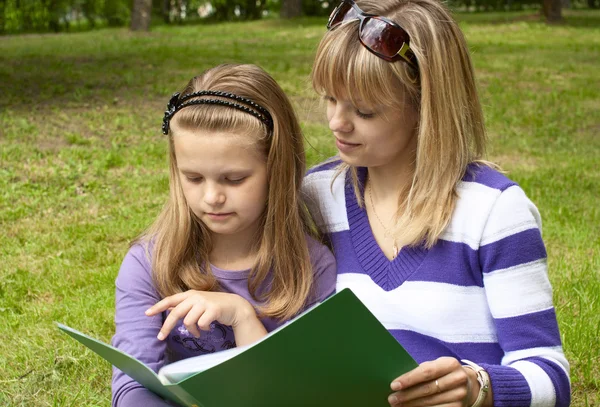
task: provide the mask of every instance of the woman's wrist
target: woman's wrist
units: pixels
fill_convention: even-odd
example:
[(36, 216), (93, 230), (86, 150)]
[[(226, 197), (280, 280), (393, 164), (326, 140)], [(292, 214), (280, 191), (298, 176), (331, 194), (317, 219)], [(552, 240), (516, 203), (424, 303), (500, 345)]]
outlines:
[(491, 386), (488, 373), (480, 366), (468, 360), (460, 360), (464, 363), (463, 368), (466, 372), (469, 378), (470, 386), (470, 397), (467, 406), (470, 407), (476, 407), (491, 406)]
[(475, 402), (477, 398), (480, 391), (480, 385), (477, 379), (477, 375), (475, 371), (466, 367), (467, 366), (463, 365), (463, 369), (468, 377), (468, 381), (469, 385), (468, 386), (469, 390), (467, 394), (468, 398), (466, 404), (467, 407), (471, 407)]

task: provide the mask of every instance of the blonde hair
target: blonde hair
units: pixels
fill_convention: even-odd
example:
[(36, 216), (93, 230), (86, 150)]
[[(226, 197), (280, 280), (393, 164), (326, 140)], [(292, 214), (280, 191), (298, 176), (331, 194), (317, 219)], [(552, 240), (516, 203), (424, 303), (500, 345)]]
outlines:
[[(313, 86), (318, 93), (336, 96), (344, 93), (358, 107), (358, 101), (375, 106), (383, 104), (389, 107), (400, 109), (409, 102), (418, 114), (417, 147), (411, 184), (400, 194), (394, 234), (400, 246), (423, 245), (429, 248), (433, 246), (448, 224), (457, 199), (456, 187), (466, 172), (469, 163), (478, 162), (489, 164), (483, 161), (486, 140), (483, 115), (476, 88), (473, 69), (465, 39), (460, 29), (445, 6), (437, 0), (358, 0), (357, 4), (365, 12), (387, 17), (402, 26), (410, 34), (410, 44), (419, 66), (413, 67), (404, 61), (388, 62), (372, 54), (358, 41), (358, 22), (348, 22), (327, 32), (319, 44), (312, 73)], [(343, 164), (339, 168), (340, 173), (350, 168), (355, 191), (359, 204), (363, 205), (356, 168)]]
[[(188, 106), (177, 112), (171, 122), (176, 130), (169, 133), (170, 190), (169, 199), (155, 222), (140, 238), (151, 244), (153, 277), (158, 292), (164, 297), (190, 289), (205, 290), (219, 290), (218, 283), (210, 269), (209, 256), (212, 246), (209, 230), (193, 213), (186, 201), (179, 178), (173, 139), (177, 129), (224, 131), (243, 137), (250, 137), (258, 149), (265, 154), (268, 176), (268, 198), (262, 221), (262, 234), (257, 237), (257, 259), (249, 277), (248, 288), (254, 299), (265, 302), (259, 309), (262, 315), (286, 320), (298, 313), (305, 304), (313, 286), (313, 275), (305, 233), (312, 231), (310, 219), (299, 198), (299, 187), (305, 171), (305, 157), (302, 133), (291, 103), (277, 83), (262, 69), (254, 65), (219, 65), (192, 79), (181, 93), (181, 97), (202, 90), (229, 92), (251, 100), (267, 109), (273, 120), (272, 131), (260, 120), (248, 113), (231, 107), (212, 104)], [(267, 290), (260, 290), (263, 283), (269, 281)], [(213, 100), (220, 97), (208, 96)]]

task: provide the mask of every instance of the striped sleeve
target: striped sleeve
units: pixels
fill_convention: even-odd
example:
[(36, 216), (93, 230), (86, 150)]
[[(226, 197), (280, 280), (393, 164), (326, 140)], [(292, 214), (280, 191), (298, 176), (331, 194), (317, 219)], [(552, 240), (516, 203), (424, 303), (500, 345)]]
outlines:
[(498, 341), (504, 352), (501, 365), (482, 365), (489, 372), (492, 384), (494, 406), (568, 406), (570, 402), (569, 364), (564, 355), (552, 298), (552, 288), (548, 278), (546, 252), (541, 236), (541, 220), (537, 209), (519, 186), (514, 185), (503, 190), (494, 204), (484, 228), (479, 250), (479, 256), (487, 299), (497, 332)]

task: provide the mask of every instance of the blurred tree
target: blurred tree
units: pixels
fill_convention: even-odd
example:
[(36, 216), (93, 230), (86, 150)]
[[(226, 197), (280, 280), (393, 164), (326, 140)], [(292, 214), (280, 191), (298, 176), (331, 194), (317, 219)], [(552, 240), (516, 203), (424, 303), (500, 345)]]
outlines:
[(249, 20), (253, 20), (260, 19), (261, 17), (262, 10), (264, 5), (264, 1), (260, 2), (255, 0), (246, 0), (245, 3), (245, 9), (246, 13), (245, 18)]
[(131, 25), (130, 27), (132, 31), (147, 31), (150, 29), (150, 25), (152, 9), (152, 0), (133, 0), (133, 4), (131, 18)]
[(209, 2), (212, 12), (209, 18), (219, 21), (252, 20), (260, 19), (264, 10), (268, 8), (267, 1), (263, 0), (212, 0), (202, 2), (202, 6), (206, 6)]
[(6, 13), (5, 15), (6, 5), (6, 1), (4, 0), (0, 0), (0, 34), (3, 34), (5, 31), (5, 21)]
[(159, 7), (158, 11), (162, 17), (164, 22), (168, 24), (170, 21), (170, 0), (158, 0), (160, 1), (154, 3), (155, 11), (156, 9), (156, 3), (159, 3)]
[(131, 10), (129, 5), (122, 0), (104, 0), (103, 16), (107, 22), (109, 26), (113, 26), (113, 27), (126, 25), (126, 24), (130, 17)]
[[(68, 32), (70, 26), (70, 22), (67, 14), (71, 5), (69, 0), (45, 0), (45, 7), (48, 17), (48, 26), (51, 31), (58, 32), (64, 27)], [(37, 13), (30, 16), (32, 19), (31, 24), (32, 29), (39, 24), (34, 19), (40, 14)]]
[(563, 22), (562, 13), (562, 5), (561, 0), (542, 0), (542, 11), (546, 19), (547, 23), (554, 24)]
[(302, 0), (302, 11), (304, 15), (309, 16), (329, 16), (333, 8), (337, 6), (337, 1), (319, 0)]
[(215, 11), (214, 13), (217, 20), (231, 20), (235, 18), (235, 13), (236, 5), (234, 0), (219, 0), (215, 1), (210, 1)]
[(103, 3), (101, 0), (85, 0), (81, 2), (81, 9), (89, 24), (92, 29), (96, 27), (96, 21), (100, 18), (102, 13)]
[(302, 0), (282, 0), (280, 15), (283, 18), (291, 18), (298, 17), (302, 15)]

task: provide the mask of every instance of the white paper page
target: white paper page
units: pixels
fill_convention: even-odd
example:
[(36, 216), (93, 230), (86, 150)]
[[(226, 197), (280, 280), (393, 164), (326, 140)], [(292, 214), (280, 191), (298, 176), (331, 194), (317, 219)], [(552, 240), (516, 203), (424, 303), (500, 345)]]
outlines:
[(193, 357), (181, 360), (164, 366), (159, 370), (158, 375), (163, 384), (167, 384), (176, 383), (194, 374), (208, 369), (221, 363), (222, 363), (244, 351), (248, 346), (243, 347), (238, 347), (213, 353)]

